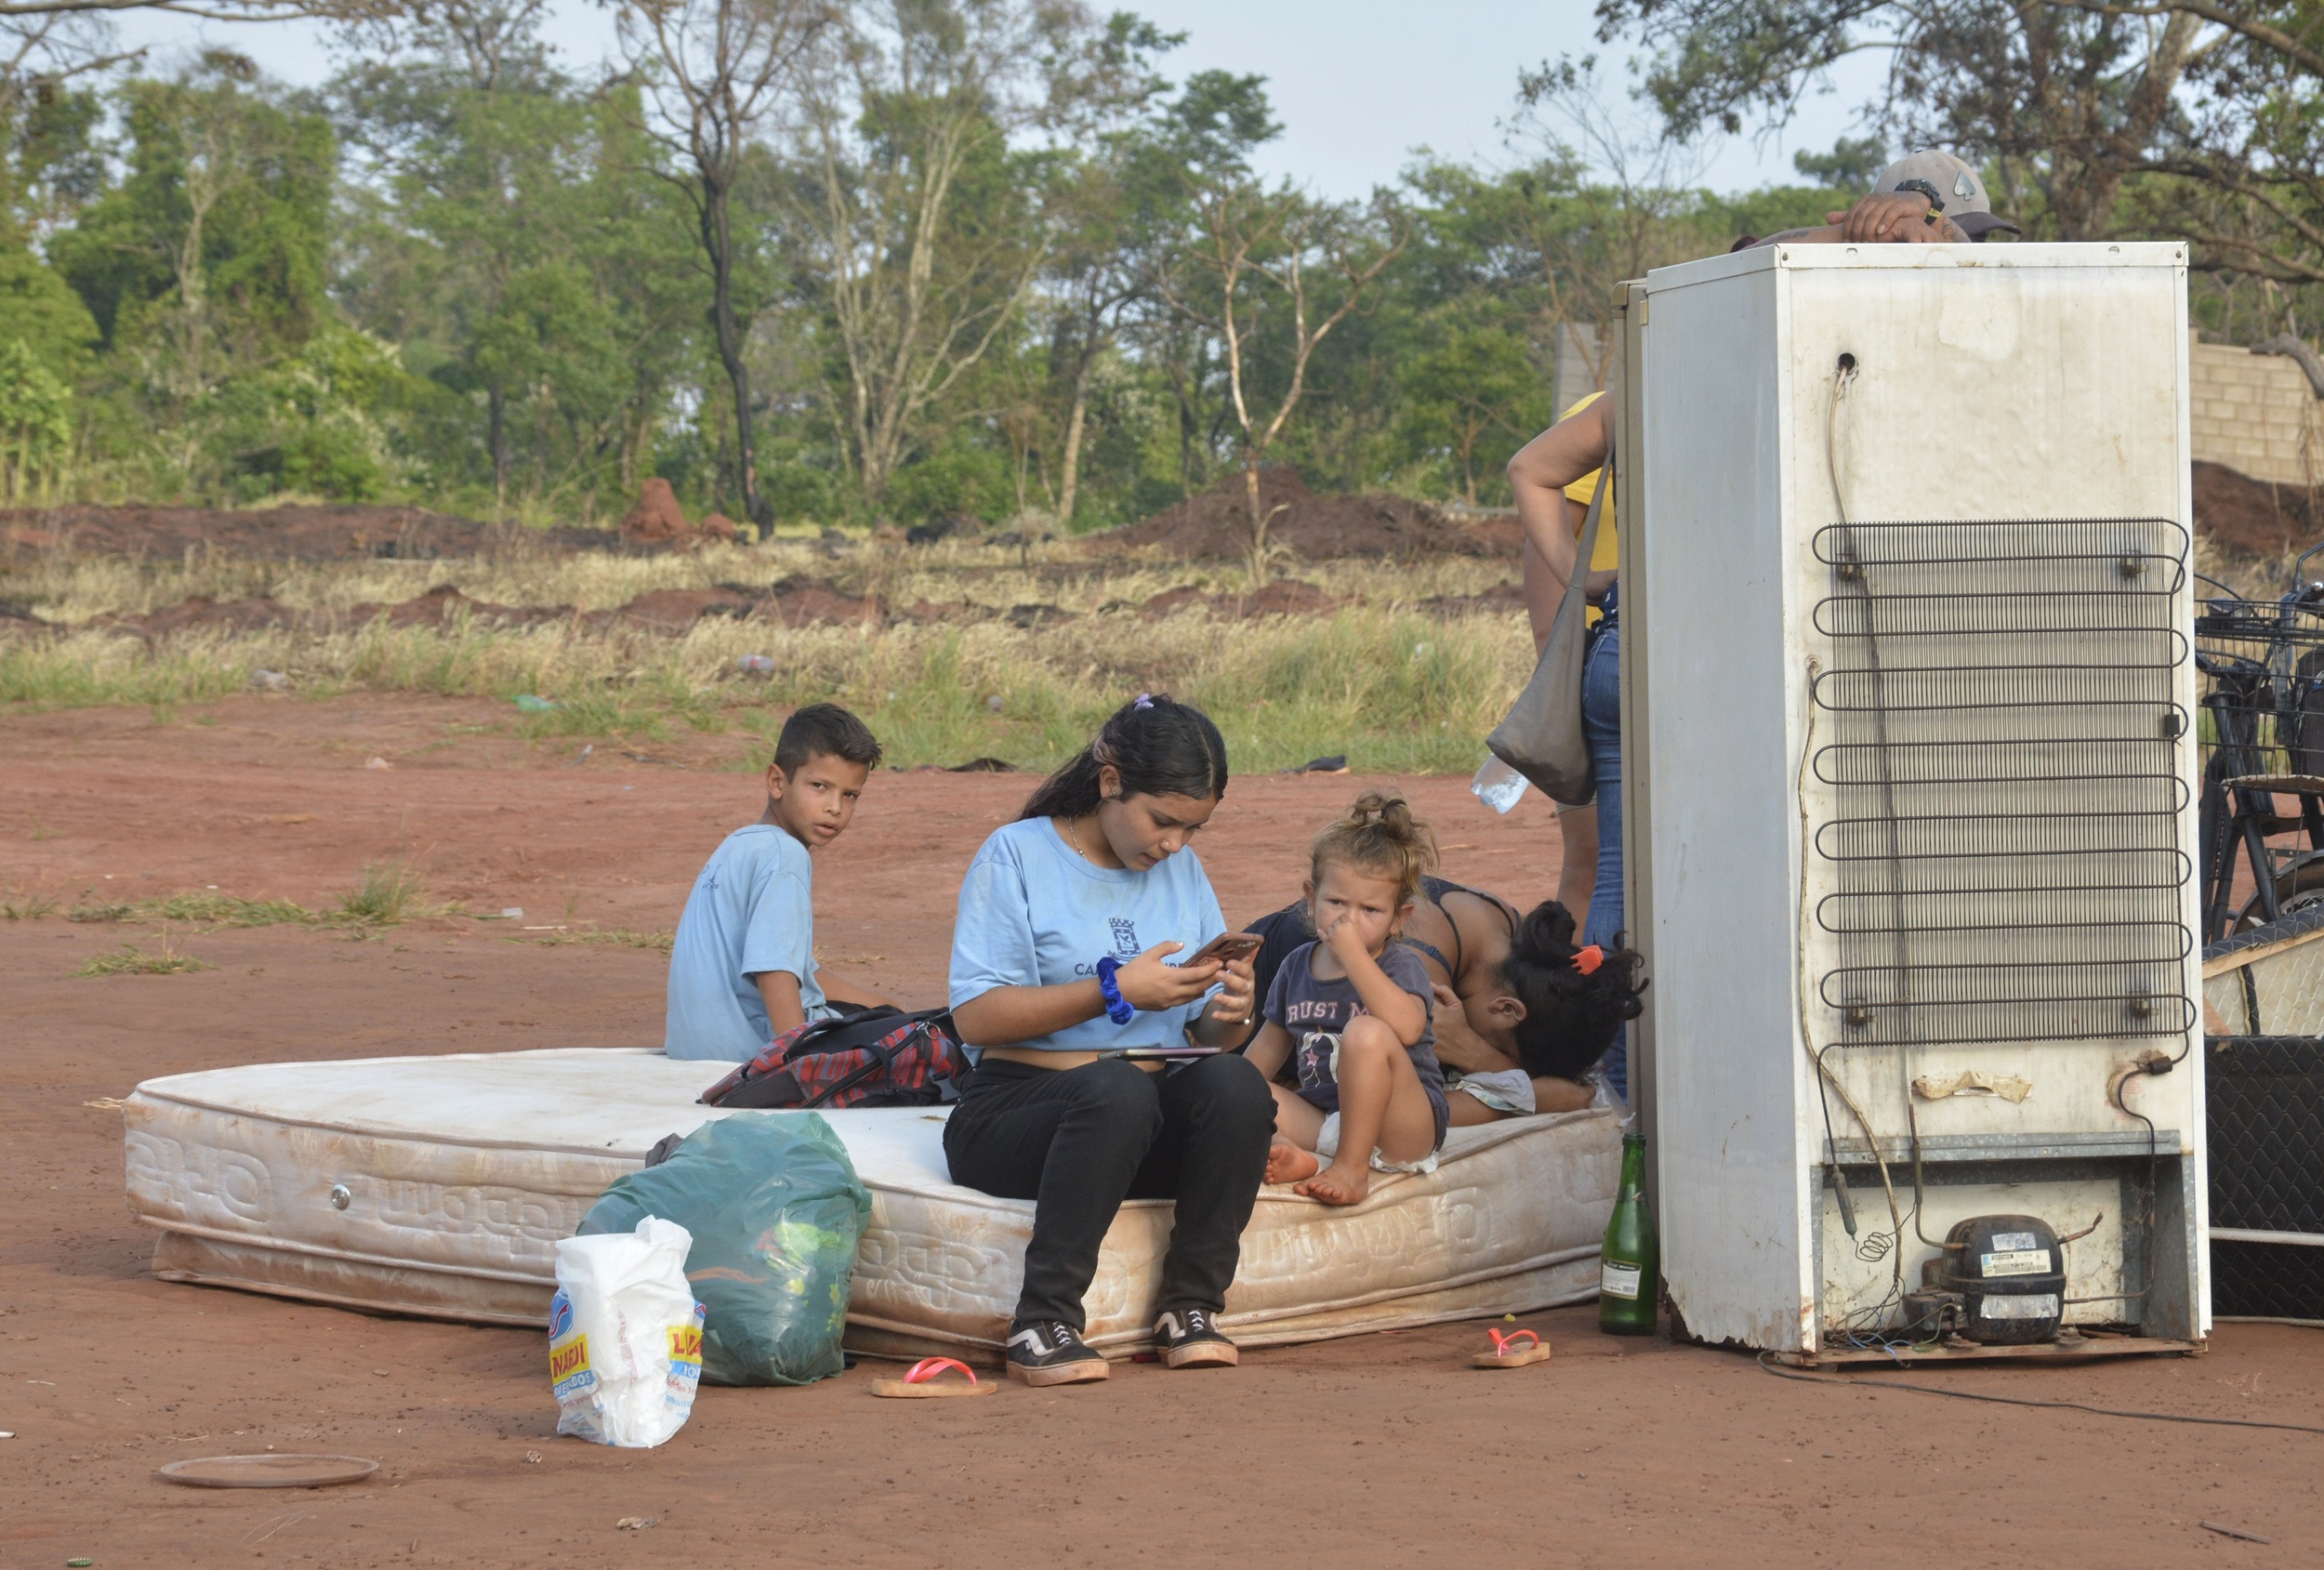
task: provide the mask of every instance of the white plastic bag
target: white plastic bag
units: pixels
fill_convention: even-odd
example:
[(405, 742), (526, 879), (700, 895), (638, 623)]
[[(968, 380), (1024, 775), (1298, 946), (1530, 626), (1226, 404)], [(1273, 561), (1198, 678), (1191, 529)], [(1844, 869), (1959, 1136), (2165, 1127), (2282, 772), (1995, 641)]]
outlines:
[(675, 1434), (689, 1418), (701, 1375), (703, 1308), (693, 1298), (683, 1270), (693, 1241), (686, 1227), (649, 1215), (629, 1234), (604, 1234), (559, 1241), (556, 1274), (559, 1286), (551, 1308), (549, 1360), (553, 1392), (561, 1407), (558, 1432), (625, 1448), (658, 1446)]

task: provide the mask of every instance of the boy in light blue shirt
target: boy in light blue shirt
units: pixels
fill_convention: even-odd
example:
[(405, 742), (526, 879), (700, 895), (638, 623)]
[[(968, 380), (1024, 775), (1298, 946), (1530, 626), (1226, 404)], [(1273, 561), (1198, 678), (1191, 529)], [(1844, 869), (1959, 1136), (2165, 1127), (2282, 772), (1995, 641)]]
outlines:
[(817, 703), (797, 710), (785, 723), (765, 778), (768, 799), (761, 820), (730, 834), (706, 863), (680, 918), (673, 943), (668, 983), (665, 1049), (673, 1058), (746, 1062), (787, 1028), (838, 1012), (832, 1004), (877, 1005), (890, 1000), (819, 972), (813, 956), (812, 854), (844, 832), (882, 749), (860, 719), (836, 705)]

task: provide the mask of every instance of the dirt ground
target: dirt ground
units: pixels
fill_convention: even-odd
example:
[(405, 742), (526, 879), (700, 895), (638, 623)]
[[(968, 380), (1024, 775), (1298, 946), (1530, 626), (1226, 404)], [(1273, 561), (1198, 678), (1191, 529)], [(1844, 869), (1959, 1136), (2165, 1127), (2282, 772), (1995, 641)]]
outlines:
[[(668, 763), (497, 735), (496, 706), (426, 700), (244, 700), (175, 715), (101, 711), (0, 719), (0, 892), (41, 888), (119, 902), (187, 888), (326, 905), (371, 862), (401, 855), (426, 870), (430, 898), (525, 909), (523, 921), (419, 920), (366, 939), (284, 928), (171, 934), (173, 945), (213, 968), (188, 975), (73, 979), (82, 961), (151, 928), (0, 920), (0, 1137), (12, 1153), (0, 1186), (0, 1570), (66, 1564), (577, 1565), (1177, 1563), (1728, 1565), (2311, 1564), (2324, 1557), (2324, 1437), (1969, 1404), (1899, 1392), (1779, 1382), (1741, 1355), (1600, 1338), (1590, 1308), (1533, 1315), (1558, 1355), (1527, 1371), (1483, 1375), (1462, 1366), (1483, 1327), (1462, 1325), (1248, 1353), (1241, 1369), (1196, 1375), (1126, 1366), (1104, 1386), (961, 1403), (885, 1403), (867, 1396), (875, 1364), (806, 1390), (706, 1390), (688, 1428), (658, 1452), (614, 1452), (555, 1437), (539, 1334), (382, 1318), (151, 1279), (151, 1238), (123, 1209), (119, 1098), (146, 1076), (258, 1061), (656, 1040), (665, 959), (652, 949), (571, 941), (582, 923), (667, 930), (701, 857), (759, 803), (715, 738), (659, 749)], [(825, 962), (920, 1003), (938, 998), (957, 878), (977, 841), (1023, 798), (1025, 777), (883, 774), (818, 871), (819, 925)], [(2225, 1326), (2207, 1356), (2065, 1369), (1951, 1369), (1929, 1377), (1959, 1389), (2205, 1416), (2324, 1424), (2324, 1334), (2290, 1327)], [(1202, 850), (1231, 917), (1254, 915), (1297, 891), (1300, 841), (1367, 781), (1274, 776), (1237, 780)], [(1554, 879), (1556, 827), (1537, 799), (1498, 821), (1447, 778), (1406, 782), (1442, 833), (1451, 874), (1530, 897)], [(313, 1492), (199, 1492), (155, 1481), (169, 1459), (271, 1448), (375, 1457), (382, 1471), (358, 1486)]]
[[(1435, 553), (1507, 557), (1514, 555), (1522, 538), (1513, 518), (1472, 524), (1457, 521), (1431, 505), (1393, 495), (1318, 494), (1292, 468), (1275, 465), (1261, 472), (1261, 506), (1271, 518), (1269, 536), (1311, 561), (1345, 557), (1406, 557)], [(1091, 536), (1092, 549), (1155, 546), (1173, 556), (1239, 559), (1249, 550), (1249, 517), (1245, 482), (1238, 471), (1182, 503), (1142, 521)]]

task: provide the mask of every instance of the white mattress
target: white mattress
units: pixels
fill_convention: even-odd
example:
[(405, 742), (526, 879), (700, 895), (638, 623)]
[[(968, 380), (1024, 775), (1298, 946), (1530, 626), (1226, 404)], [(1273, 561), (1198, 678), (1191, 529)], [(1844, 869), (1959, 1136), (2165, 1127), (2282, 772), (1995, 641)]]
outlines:
[[(609, 1182), (638, 1167), (654, 1141), (726, 1115), (693, 1099), (731, 1065), (670, 1060), (652, 1050), (564, 1049), (262, 1065), (172, 1076), (141, 1084), (125, 1107), (128, 1204), (135, 1216), (162, 1230), (153, 1268), (165, 1279), (225, 1285), (367, 1309), (487, 1323), (546, 1325), (556, 1241), (570, 1234)], [(1595, 1295), (1598, 1248), (1618, 1179), (1619, 1131), (1611, 1113), (1513, 1119), (1452, 1133), (1435, 1174), (1378, 1178), (1363, 1205), (1335, 1211), (1277, 1187), (1261, 1191), (1221, 1322), (1248, 1345), (1284, 1342), (1545, 1307)], [(942, 1111), (904, 1108), (829, 1112), (874, 1202), (852, 1281), (848, 1345), (871, 1353), (941, 1350), (989, 1357), (1004, 1339), (1034, 1207), (951, 1183), (941, 1147)], [(1109, 1231), (1087, 1304), (1090, 1341), (1118, 1354), (1144, 1342), (1172, 1209), (1167, 1201), (1131, 1201)]]

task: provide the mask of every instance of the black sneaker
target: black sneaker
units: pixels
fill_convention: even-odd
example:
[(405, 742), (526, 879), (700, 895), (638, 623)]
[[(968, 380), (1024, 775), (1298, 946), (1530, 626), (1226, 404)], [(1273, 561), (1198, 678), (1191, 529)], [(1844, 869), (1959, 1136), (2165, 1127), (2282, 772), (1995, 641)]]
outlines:
[(1110, 1378), (1106, 1360), (1082, 1341), (1075, 1327), (1059, 1321), (1012, 1321), (1006, 1347), (1006, 1366), (1009, 1376), (1034, 1387), (1101, 1380)]
[(1159, 1317), (1154, 1330), (1155, 1347), (1166, 1366), (1173, 1368), (1194, 1366), (1225, 1366), (1237, 1365), (1240, 1353), (1235, 1343), (1217, 1328), (1212, 1313), (1201, 1308), (1165, 1311)]

